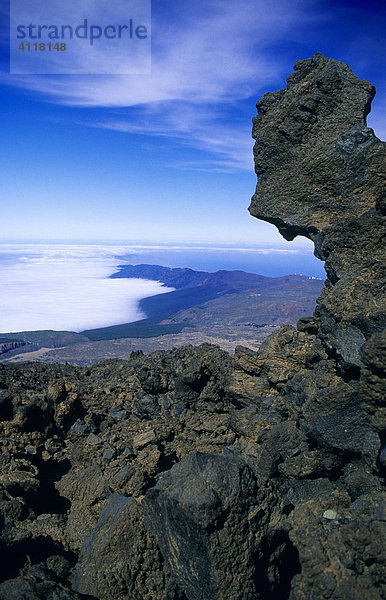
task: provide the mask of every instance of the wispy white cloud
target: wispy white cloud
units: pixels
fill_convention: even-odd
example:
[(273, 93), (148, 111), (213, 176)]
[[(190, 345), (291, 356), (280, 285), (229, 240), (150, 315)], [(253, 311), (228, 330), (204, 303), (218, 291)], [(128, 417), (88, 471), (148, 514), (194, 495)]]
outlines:
[(90, 126), (112, 130), (125, 133), (155, 137), (165, 137), (174, 139), (181, 145), (211, 153), (214, 157), (201, 160), (174, 159), (166, 164), (172, 168), (185, 170), (226, 171), (238, 169), (253, 170), (251, 127), (251, 115), (237, 123), (232, 123), (228, 117), (226, 107), (221, 111), (217, 106), (199, 105), (189, 102), (185, 103), (173, 101), (153, 104), (145, 107), (137, 107), (130, 113), (108, 117), (104, 121), (90, 122)]
[[(211, 153), (216, 158), (212, 165), (214, 169), (251, 169), (250, 121), (232, 125), (221, 113), (265, 89), (288, 68), (280, 55), (270, 52), (271, 45), (286, 37), (292, 37), (300, 21), (304, 27), (312, 18), (313, 0), (307, 6), (300, 0), (290, 3), (286, 0), (241, 0), (236, 3), (231, 0), (209, 0), (205, 2), (175, 4), (174, 0), (163, 0), (153, 4), (152, 27), (152, 75), (112, 76), (13, 76), (8, 79), (9, 84), (29, 89), (48, 101), (80, 107), (104, 107), (118, 111), (114, 114), (107, 112), (105, 118), (97, 126), (133, 134), (172, 137), (183, 143)], [(108, 55), (99, 54), (94, 60), (110, 61)], [(171, 166), (188, 169), (187, 162), (182, 161)], [(94, 10), (94, 20), (99, 16)], [(81, 61), (88, 60), (85, 54)]]
[[(200, 11), (196, 14), (189, 12), (189, 6), (172, 20), (167, 11), (169, 2), (165, 3), (165, 13), (157, 14), (157, 6), (153, 12), (153, 46), (151, 75), (116, 76), (12, 77), (13, 84), (38, 91), (59, 102), (80, 106), (101, 106), (118, 107), (172, 100), (180, 100), (192, 102), (216, 102), (222, 99), (227, 101), (247, 96), (254, 92), (255, 82), (260, 83), (277, 75), (279, 61), (268, 54), (263, 55), (259, 53), (269, 43), (277, 39), (294, 24), (299, 16), (300, 6), (298, 1), (291, 5), (285, 0), (272, 0), (268, 6), (263, 1), (243, 0), (237, 3), (211, 0), (205, 4), (199, 3)], [(109, 53), (98, 54), (95, 60), (109, 61)], [(99, 17), (94, 11), (94, 21)], [(102, 13), (99, 18), (104, 20)]]

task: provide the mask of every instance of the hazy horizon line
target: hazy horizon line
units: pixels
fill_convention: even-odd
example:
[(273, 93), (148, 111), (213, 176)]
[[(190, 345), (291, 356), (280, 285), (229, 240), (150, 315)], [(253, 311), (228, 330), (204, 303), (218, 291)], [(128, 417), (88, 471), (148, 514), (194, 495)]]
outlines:
[(312, 242), (305, 238), (292, 242), (288, 242), (283, 239), (283, 243), (264, 241), (256, 241), (234, 240), (230, 241), (190, 240), (176, 240), (170, 241), (134, 239), (136, 240), (108, 239), (60, 239), (38, 238), (34, 239), (28, 238), (15, 238), (3, 239), (0, 241), (1, 246), (16, 244), (14, 245), (23, 244), (40, 245), (44, 244), (61, 245), (104, 245), (108, 246), (121, 245), (131, 247), (136, 247), (175, 248), (182, 248), (186, 247), (193, 248), (207, 247), (228, 249), (226, 248), (258, 249), (262, 248), (267, 249), (286, 249), (291, 250), (290, 245), (306, 249), (311, 249)]

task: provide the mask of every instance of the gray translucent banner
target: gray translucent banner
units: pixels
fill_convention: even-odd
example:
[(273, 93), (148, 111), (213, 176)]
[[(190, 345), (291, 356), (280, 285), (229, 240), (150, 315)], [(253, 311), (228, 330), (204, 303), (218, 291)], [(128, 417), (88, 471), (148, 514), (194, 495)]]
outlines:
[(151, 74), (151, 0), (81, 0), (10, 0), (10, 72), (14, 74)]

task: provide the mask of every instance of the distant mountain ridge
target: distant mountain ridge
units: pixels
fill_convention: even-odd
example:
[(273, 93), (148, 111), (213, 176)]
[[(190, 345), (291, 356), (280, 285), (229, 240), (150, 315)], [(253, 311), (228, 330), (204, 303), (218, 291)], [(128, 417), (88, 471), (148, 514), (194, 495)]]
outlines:
[[(233, 271), (221, 270), (213, 273), (185, 268), (171, 268), (158, 265), (123, 265), (110, 278), (136, 278), (157, 281), (175, 290), (144, 298), (139, 303), (139, 308), (148, 317), (138, 321), (83, 331), (79, 333), (58, 331), (27, 331), (2, 335), (8, 342), (23, 343), (22, 359), (26, 360), (30, 352), (34, 360), (39, 359), (43, 350), (49, 351), (49, 356), (61, 357), (64, 353), (71, 361), (71, 356), (77, 356), (82, 364), (93, 357), (93, 352), (102, 361), (104, 352), (111, 357), (111, 346), (100, 347), (105, 342), (126, 339), (125, 349), (140, 347), (156, 349), (160, 346), (160, 336), (167, 336), (172, 347), (183, 338), (185, 343), (199, 343), (199, 339), (205, 340), (212, 339), (229, 352), (240, 341), (255, 347), (275, 328), (283, 323), (294, 325), (302, 316), (313, 313), (316, 300), (323, 285), (323, 280), (302, 275), (289, 275), (281, 277), (269, 277), (237, 270)], [(20, 353), (16, 347), (6, 352), (2, 362), (10, 361)], [(93, 349), (92, 344), (99, 344), (98, 348)]]
[[(238, 270), (220, 270), (216, 272), (195, 271), (189, 268), (173, 268), (156, 265), (142, 264), (138, 265), (124, 265), (119, 267), (120, 271), (110, 276), (110, 278), (140, 278), (160, 282), (169, 287), (174, 287), (176, 291), (173, 296), (162, 294), (140, 300), (140, 307), (149, 317), (158, 316), (165, 310), (169, 310), (170, 298), (183, 308), (192, 305), (187, 298), (191, 295), (192, 300), (206, 301), (219, 295), (253, 289), (257, 286), (268, 286), (277, 279)], [(150, 298), (156, 299), (156, 303), (161, 306), (159, 310), (155, 309), (155, 303)], [(190, 291), (194, 288), (196, 290), (194, 294)], [(187, 293), (180, 290), (191, 290)], [(164, 301), (161, 296), (165, 296)]]
[(189, 268), (172, 268), (159, 265), (141, 264), (139, 265), (123, 265), (119, 266), (119, 272), (113, 274), (109, 278), (139, 278), (162, 282), (164, 285), (178, 289), (186, 287), (192, 287), (204, 282), (211, 274), (206, 272), (193, 270)]
[(214, 272), (196, 271), (189, 268), (174, 268), (157, 265), (141, 264), (139, 265), (125, 265), (119, 266), (119, 271), (109, 277), (112, 278), (137, 278), (148, 279), (160, 282), (167, 286), (179, 289), (189, 288), (204, 284), (213, 286), (222, 284), (228, 286), (229, 290), (234, 289), (237, 291), (248, 290), (257, 286), (268, 287), (280, 285), (283, 283), (296, 284), (296, 282), (307, 280), (312, 280), (323, 281), (319, 278), (296, 274), (287, 275), (279, 277), (270, 277), (238, 270), (221, 270)]
[[(155, 265), (143, 264), (139, 265), (121, 265), (118, 272), (110, 278), (138, 278), (158, 281), (170, 287), (176, 288), (174, 291), (144, 298), (139, 303), (139, 309), (147, 315), (147, 319), (132, 323), (90, 330), (80, 332), (92, 340), (115, 339), (122, 337), (150, 337), (172, 333), (177, 333), (187, 326), (199, 327), (196, 314), (192, 321), (183, 313), (180, 318), (176, 313), (200, 307), (202, 316), (204, 315), (203, 308), (211, 310), (210, 302), (215, 302), (216, 322), (221, 321), (222, 309), (222, 298), (228, 298), (235, 295), (232, 303), (231, 315), (228, 307), (226, 319), (236, 320), (239, 305), (244, 304), (244, 314), (248, 320), (248, 311), (253, 313), (256, 306), (260, 305), (261, 314), (260, 325), (266, 321), (278, 325), (282, 311), (285, 317), (283, 322), (294, 324), (303, 315), (313, 311), (316, 299), (323, 287), (323, 280), (317, 278), (300, 275), (291, 275), (280, 277), (269, 277), (237, 270), (233, 271), (221, 270), (214, 273), (193, 270), (188, 268), (172, 268)], [(270, 314), (266, 319), (260, 297), (255, 294), (266, 294), (270, 292)], [(291, 313), (290, 319), (288, 311), (284, 309), (286, 303), (296, 304)], [(251, 292), (256, 297), (247, 297)]]

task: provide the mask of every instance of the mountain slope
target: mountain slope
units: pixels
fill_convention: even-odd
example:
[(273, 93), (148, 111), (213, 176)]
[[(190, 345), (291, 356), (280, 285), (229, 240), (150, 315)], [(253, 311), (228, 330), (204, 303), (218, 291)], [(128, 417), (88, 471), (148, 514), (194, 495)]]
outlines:
[(80, 332), (92, 340), (106, 340), (127, 337), (149, 337), (175, 333), (187, 326), (193, 326), (199, 329), (203, 326), (223, 325), (227, 327), (232, 324), (249, 323), (253, 317), (253, 323), (276, 325), (283, 323), (295, 324), (300, 317), (314, 310), (316, 299), (324, 285), (322, 280), (299, 275), (271, 278), (239, 271), (219, 271), (215, 273), (196, 272), (189, 269), (168, 269), (160, 266), (138, 265), (125, 271), (131, 277), (148, 277), (166, 284), (180, 286), (178, 290), (141, 299), (139, 307), (149, 318), (137, 322)]

